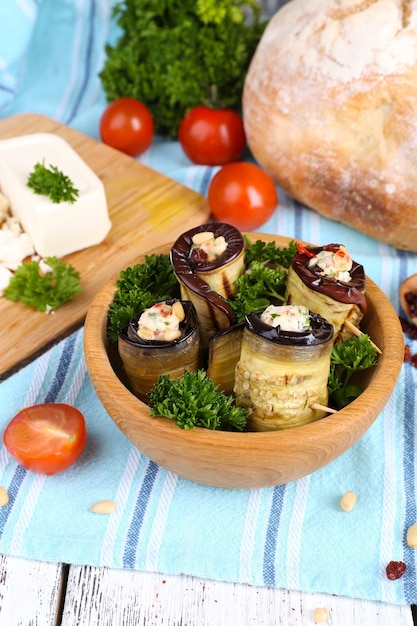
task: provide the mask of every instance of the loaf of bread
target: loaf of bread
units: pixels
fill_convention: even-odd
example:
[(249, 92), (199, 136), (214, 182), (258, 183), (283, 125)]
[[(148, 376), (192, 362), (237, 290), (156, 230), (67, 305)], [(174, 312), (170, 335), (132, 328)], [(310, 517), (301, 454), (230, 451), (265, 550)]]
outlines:
[(376, 239), (402, 249), (417, 251), (417, 0), (292, 0), (272, 17), (259, 43), (246, 77), (243, 96), (243, 114), (248, 143), (254, 157), (287, 194), (328, 218), (342, 222)]

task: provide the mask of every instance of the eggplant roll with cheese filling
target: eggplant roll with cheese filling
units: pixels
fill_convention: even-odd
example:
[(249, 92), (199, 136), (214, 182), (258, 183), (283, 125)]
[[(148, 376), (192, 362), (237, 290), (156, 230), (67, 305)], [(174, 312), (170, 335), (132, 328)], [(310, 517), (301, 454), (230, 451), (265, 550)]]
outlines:
[(134, 316), (127, 327), (121, 330), (118, 337), (118, 349), (129, 382), (133, 392), (143, 401), (148, 402), (147, 394), (157, 382), (159, 375), (166, 374), (173, 378), (178, 378), (187, 371), (197, 371), (200, 365), (200, 350), (199, 331), (195, 308), (191, 302), (172, 299), (157, 303)]
[(235, 315), (227, 300), (233, 297), (235, 293), (234, 284), (237, 279), (245, 270), (244, 243), (242, 234), (233, 226), (218, 222), (213, 222), (192, 229), (181, 235), (174, 244), (171, 250), (171, 263), (180, 285), (182, 299), (191, 301), (195, 306), (197, 312), (200, 328), (200, 336), (203, 347), (207, 349), (210, 337), (218, 331), (229, 327), (235, 320)]
[(302, 303), (310, 310), (321, 316), (334, 325), (335, 339), (339, 336), (343, 340), (347, 339), (352, 334), (344, 325), (347, 321), (359, 328), (360, 323), (366, 312), (366, 304), (365, 293), (366, 279), (363, 266), (353, 261), (345, 247), (339, 244), (329, 244), (325, 246), (306, 248), (300, 245), (288, 272), (286, 288), (286, 300), (288, 304)]
[(327, 385), (330, 367), (330, 355), (333, 344), (333, 326), (320, 316), (309, 311), (306, 307), (289, 305), (281, 306), (270, 305), (261, 313), (249, 313), (246, 318), (247, 325), (243, 333), (240, 358), (236, 366), (234, 391), (237, 405), (246, 407), (249, 413), (248, 429), (256, 431), (265, 431), (283, 429), (302, 425), (323, 418), (326, 413), (311, 406), (317, 404), (327, 407), (328, 395)]

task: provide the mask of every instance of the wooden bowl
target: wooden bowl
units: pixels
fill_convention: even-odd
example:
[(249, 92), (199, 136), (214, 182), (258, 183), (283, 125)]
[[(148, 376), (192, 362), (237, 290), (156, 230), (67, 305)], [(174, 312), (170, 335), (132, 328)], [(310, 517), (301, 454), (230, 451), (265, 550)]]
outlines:
[[(124, 382), (123, 371), (116, 347), (108, 344), (106, 336), (107, 314), (115, 289), (115, 278), (100, 291), (89, 308), (85, 323), (84, 345), (87, 368), (98, 396), (111, 418), (130, 441), (151, 460), (178, 475), (199, 483), (225, 488), (261, 488), (287, 483), (312, 473), (333, 461), (353, 445), (367, 430), (377, 418), (392, 392), (399, 374), (404, 354), (403, 334), (397, 315), (388, 299), (372, 280), (367, 279), (366, 295), (368, 304), (368, 311), (362, 328), (382, 351), (376, 367), (365, 372), (363, 380), (366, 387), (363, 393), (347, 407), (316, 422), (286, 430), (269, 432), (232, 433), (196, 428), (190, 431), (180, 429), (174, 422), (166, 418), (151, 417), (147, 406), (129, 391)], [(290, 241), (286, 238), (252, 234), (251, 239), (275, 240), (278, 245), (285, 246)], [(153, 252), (168, 253), (172, 245), (167, 245)], [(144, 261), (143, 255), (133, 262), (140, 263)]]

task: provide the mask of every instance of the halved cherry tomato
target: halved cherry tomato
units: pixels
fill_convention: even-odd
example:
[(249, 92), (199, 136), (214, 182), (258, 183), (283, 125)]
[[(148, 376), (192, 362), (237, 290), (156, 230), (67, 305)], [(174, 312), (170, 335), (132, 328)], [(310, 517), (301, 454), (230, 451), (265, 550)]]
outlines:
[(133, 98), (125, 97), (114, 101), (106, 108), (101, 117), (99, 129), (101, 138), (104, 143), (134, 157), (138, 156), (147, 150), (152, 143), (154, 134), (154, 125), (153, 116), (145, 104)]
[(6, 428), (3, 437), (4, 444), (9, 452), (19, 464), (29, 470), (46, 475), (52, 475), (65, 470), (75, 462), (83, 451), (86, 441), (86, 427), (84, 418), (81, 412), (70, 405), (57, 403), (45, 403), (24, 408), (13, 418)]
[(274, 182), (264, 171), (254, 164), (243, 162), (225, 164), (215, 175), (209, 185), (208, 194), (208, 203), (213, 215), (217, 220), (228, 223), (242, 230), (254, 230), (264, 224), (272, 215), (278, 203), (278, 196)]
[(230, 109), (215, 109), (203, 105), (199, 105), (190, 110), (184, 117), (179, 125), (178, 137), (184, 152), (191, 161), (197, 164), (212, 165), (221, 165), (238, 160), (242, 154), (246, 144), (246, 138), (242, 118), (238, 113)]

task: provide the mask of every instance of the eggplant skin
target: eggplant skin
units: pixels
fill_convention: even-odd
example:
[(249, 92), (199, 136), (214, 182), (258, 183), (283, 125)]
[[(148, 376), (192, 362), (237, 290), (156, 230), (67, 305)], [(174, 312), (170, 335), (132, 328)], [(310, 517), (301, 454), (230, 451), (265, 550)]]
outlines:
[(213, 380), (214, 384), (218, 386), (220, 390), (228, 394), (233, 394), (233, 390), (235, 381), (235, 371), (236, 365), (240, 357), (242, 338), (245, 324), (242, 322), (217, 333), (210, 338), (209, 346), (207, 376)]
[(234, 391), (237, 405), (247, 408), (249, 413), (248, 430), (257, 431), (279, 430), (303, 425), (325, 417), (326, 412), (311, 408), (312, 403), (317, 403), (327, 407), (328, 397), (327, 385), (330, 366), (330, 354), (333, 344), (331, 333), (329, 341), (313, 345), (297, 346), (275, 343), (256, 334), (245, 328), (243, 335), (240, 359), (236, 366)]
[[(239, 230), (230, 225), (219, 222), (212, 222), (192, 229), (182, 234), (172, 246), (170, 256), (172, 267), (180, 285), (182, 299), (186, 299), (192, 301), (197, 311), (202, 347), (207, 351), (210, 338), (217, 332), (223, 330), (235, 323), (235, 315), (228, 301), (234, 294), (234, 284), (237, 279), (245, 270), (245, 249), (243, 236)], [(193, 259), (191, 253), (193, 235), (207, 231), (213, 232), (215, 237), (223, 236), (228, 244), (226, 251), (214, 261), (209, 262)]]
[[(188, 371), (196, 372), (201, 365), (200, 337), (195, 308), (190, 301), (182, 301), (186, 319), (179, 325), (184, 334), (181, 338), (171, 342), (151, 341), (141, 339), (131, 328), (140, 316), (140, 312), (133, 318), (129, 326), (119, 331), (118, 342), (118, 349), (129, 384), (132, 392), (144, 402), (148, 403), (147, 393), (151, 390), (158, 380), (160, 374), (166, 374), (173, 378), (178, 378)], [(167, 304), (171, 304), (176, 300), (167, 300)]]
[(334, 339), (344, 340), (353, 334), (343, 327), (345, 322), (349, 321), (358, 328), (363, 317), (363, 308), (354, 302), (343, 302), (336, 299), (327, 294), (313, 289), (301, 279), (292, 265), (288, 271), (286, 287), (286, 300), (287, 304), (297, 304), (301, 302), (312, 311), (327, 319), (334, 327)]

